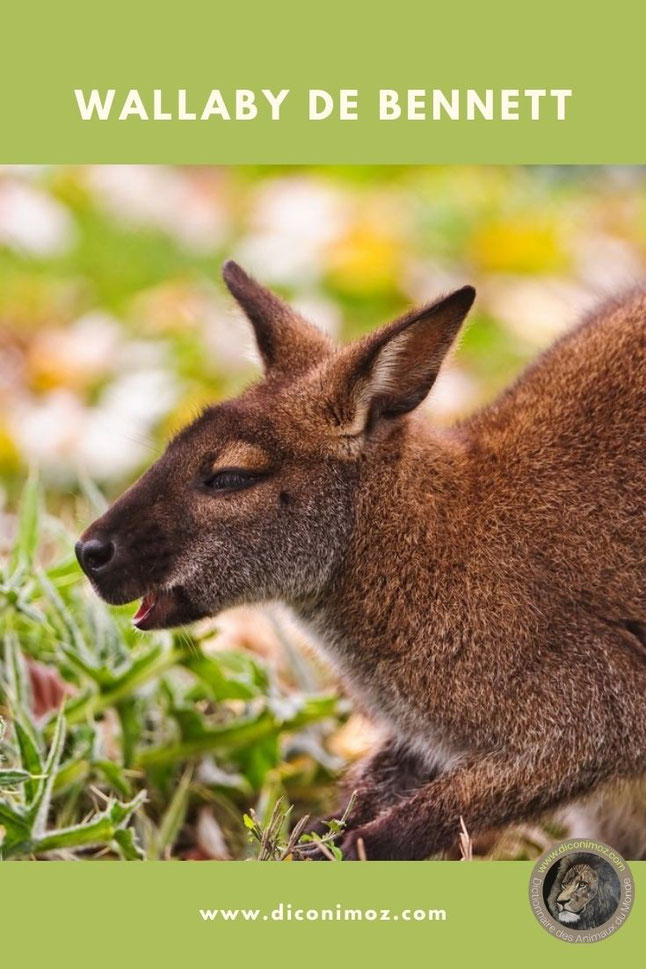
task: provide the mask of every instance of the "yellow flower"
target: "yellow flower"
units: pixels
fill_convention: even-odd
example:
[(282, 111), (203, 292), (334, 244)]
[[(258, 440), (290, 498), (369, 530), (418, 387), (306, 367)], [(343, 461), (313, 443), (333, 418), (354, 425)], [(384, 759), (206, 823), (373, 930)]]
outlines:
[(546, 220), (536, 220), (527, 217), (489, 222), (474, 230), (469, 248), (471, 257), (474, 263), (481, 271), (490, 272), (528, 273), (535, 272), (554, 272), (566, 268), (568, 260), (566, 252), (562, 248), (556, 225)]
[(375, 225), (370, 220), (355, 225), (329, 252), (328, 266), (332, 282), (346, 292), (367, 293), (388, 291), (397, 287), (400, 280), (401, 252), (401, 241), (397, 233), (382, 225)]
[(22, 464), (20, 455), (15, 443), (12, 438), (8, 428), (4, 424), (0, 423), (0, 469), (5, 473), (9, 474), (20, 470)]

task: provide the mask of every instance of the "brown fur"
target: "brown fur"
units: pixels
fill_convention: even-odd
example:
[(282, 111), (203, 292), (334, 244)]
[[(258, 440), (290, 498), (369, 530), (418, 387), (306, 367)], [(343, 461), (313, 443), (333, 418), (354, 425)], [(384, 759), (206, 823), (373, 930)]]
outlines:
[[(109, 601), (124, 602), (146, 593), (154, 605), (142, 628), (185, 622), (241, 602), (282, 599), (319, 644), (363, 707), (382, 724), (389, 738), (359, 779), (360, 799), (343, 847), (345, 857), (356, 858), (359, 837), (372, 859), (418, 859), (443, 851), (453, 842), (462, 815), (471, 834), (539, 815), (615, 779), (639, 778), (646, 767), (646, 297), (640, 291), (605, 307), (546, 352), (519, 381), (490, 406), (448, 432), (435, 430), (416, 408), (428, 392), (475, 294), (468, 287), (339, 351), (231, 262), (224, 278), (254, 325), (266, 370), (266, 379), (235, 400), (210, 409), (171, 443), (165, 455), (83, 536), (78, 555), (96, 587)], [(253, 445), (255, 476), (224, 488), (209, 478), (223, 453), (242, 442)], [(113, 542), (112, 558), (94, 568), (82, 549), (90, 543)]]

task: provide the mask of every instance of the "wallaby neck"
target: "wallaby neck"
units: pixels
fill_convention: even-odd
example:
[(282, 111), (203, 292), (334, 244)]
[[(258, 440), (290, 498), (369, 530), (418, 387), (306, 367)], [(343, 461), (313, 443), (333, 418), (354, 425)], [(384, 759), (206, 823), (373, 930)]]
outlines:
[[(342, 559), (330, 581), (316, 598), (295, 604), (295, 612), (317, 633), (327, 651), (340, 654), (391, 651), (419, 634), (420, 626), (431, 624), (438, 609), (445, 614), (452, 588), (458, 597), (467, 554), (465, 535), (469, 536), (470, 482), (467, 442), (457, 433), (432, 431), (415, 418), (377, 462), (369, 461), (360, 472), (353, 528)], [(446, 626), (447, 616), (442, 614), (442, 624)]]
[[(470, 502), (468, 496), (470, 481), (467, 446), (457, 435), (432, 433), (412, 425), (379, 464), (371, 463), (358, 487), (355, 521), (343, 560), (329, 584), (316, 599), (296, 604), (295, 611), (306, 630), (374, 718), (407, 735), (413, 743), (423, 738), (423, 747), (444, 762), (457, 751), (455, 733), (446, 729), (448, 720), (440, 699), (450, 695), (448, 677), (470, 632), (465, 626), (464, 609), (469, 583), (467, 573)], [(430, 690), (431, 680), (439, 686), (439, 691)]]

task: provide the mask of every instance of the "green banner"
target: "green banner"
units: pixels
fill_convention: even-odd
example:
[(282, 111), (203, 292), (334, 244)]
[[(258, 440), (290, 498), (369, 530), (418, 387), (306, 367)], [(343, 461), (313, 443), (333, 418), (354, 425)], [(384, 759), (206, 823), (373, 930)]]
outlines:
[(240, 5), (187, 0), (178, 8), (116, 0), (105, 8), (90, 7), (78, 0), (65, 0), (55, 5), (13, 5), (3, 10), (0, 103), (3, 162), (317, 163), (643, 163), (643, 41), (646, 13), (634, 0), (620, 0), (609, 10), (583, 3), (548, 0), (533, 6), (498, 0), (485, 4), (426, 4), (405, 0), (390, 8), (331, 0), (315, 7), (294, 0)]
[[(531, 864), (523, 862), (497, 863), (378, 863), (337, 866), (332, 864), (182, 863), (114, 864), (102, 862), (33, 864), (8, 862), (0, 866), (3, 954), (6, 965), (17, 965), (28, 954), (30, 964), (107, 967), (126, 966), (145, 956), (147, 965), (164, 967), (207, 964), (275, 966), (396, 965), (404, 961), (419, 965), (478, 964), (537, 967), (585, 964), (588, 969), (625, 959), (624, 965), (637, 966), (643, 958), (643, 920), (634, 912), (616, 936), (597, 945), (567, 945), (546, 933), (533, 916), (528, 899)], [(637, 896), (646, 888), (646, 863), (632, 864)]]

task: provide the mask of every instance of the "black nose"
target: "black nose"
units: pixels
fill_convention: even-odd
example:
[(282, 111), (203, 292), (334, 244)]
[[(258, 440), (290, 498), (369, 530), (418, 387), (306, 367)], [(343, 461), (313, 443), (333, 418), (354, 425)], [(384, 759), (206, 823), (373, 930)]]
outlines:
[(114, 556), (115, 550), (115, 545), (112, 541), (94, 538), (84, 541), (77, 541), (75, 548), (77, 558), (84, 571), (89, 575), (98, 573), (108, 565)]

